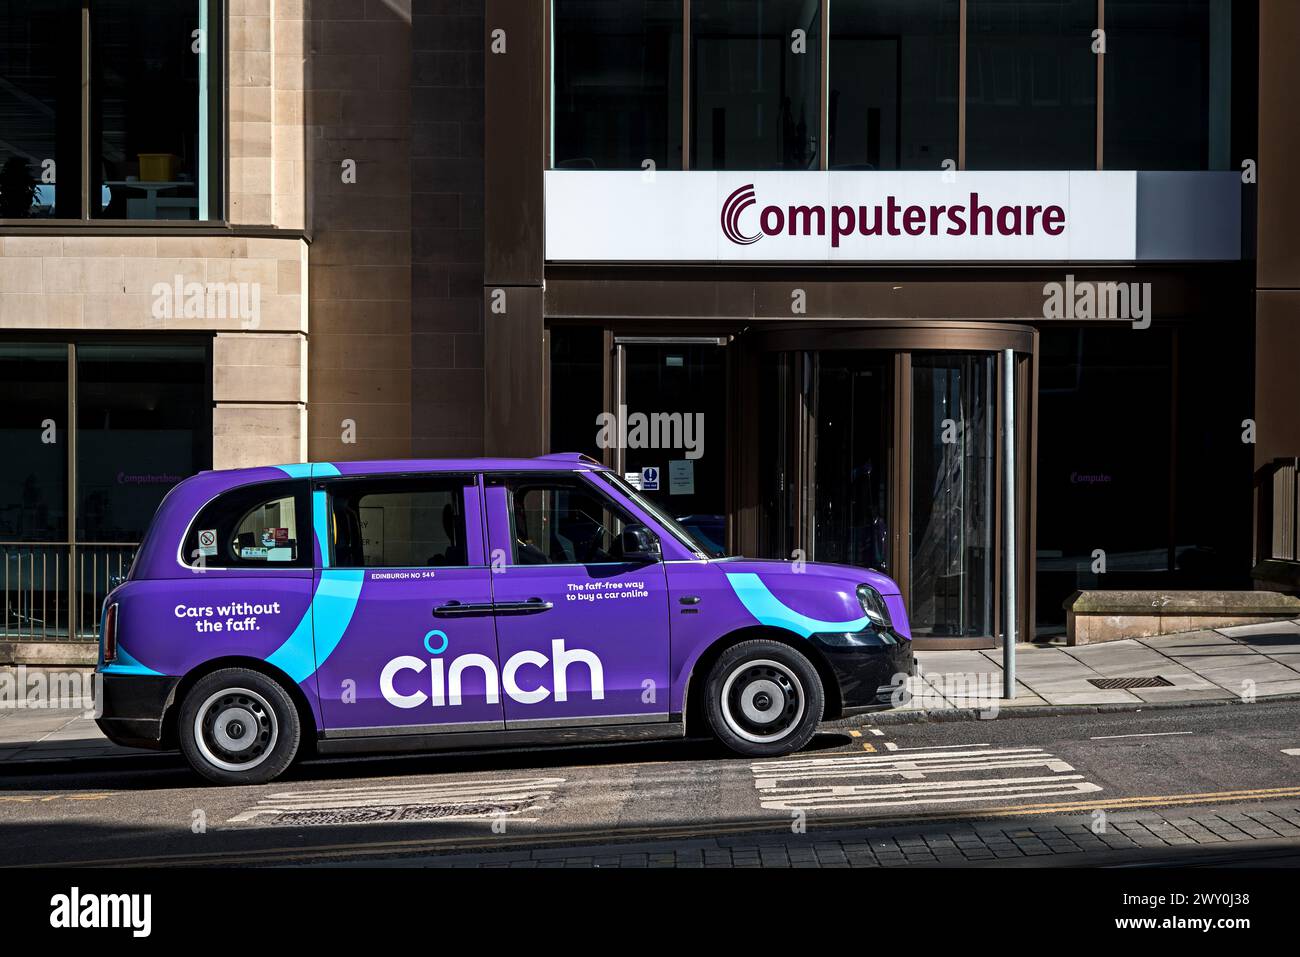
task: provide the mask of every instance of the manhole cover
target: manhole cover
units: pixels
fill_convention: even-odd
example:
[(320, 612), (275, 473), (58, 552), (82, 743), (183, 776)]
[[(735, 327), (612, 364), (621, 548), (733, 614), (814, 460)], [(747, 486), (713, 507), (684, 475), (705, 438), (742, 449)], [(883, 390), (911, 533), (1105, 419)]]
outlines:
[(307, 809), (287, 811), (278, 815), (272, 823), (288, 826), (311, 826), (373, 823), (383, 821), (426, 821), (450, 818), (454, 819), (473, 818), (491, 819), (503, 814), (514, 815), (530, 807), (529, 802), (506, 801), (494, 803), (417, 804), (376, 807), (362, 807)]
[(394, 808), (345, 808), (341, 809), (308, 809), (286, 812), (278, 816), (273, 823), (280, 825), (300, 825), (304, 826), (371, 823), (389, 820), (394, 816)]
[(1166, 687), (1172, 687), (1173, 683), (1161, 676), (1136, 676), (1130, 677), (1087, 679), (1092, 684), (1099, 689), (1132, 689)]
[(492, 804), (471, 804), (449, 805), (433, 804), (409, 805), (402, 808), (399, 815), (399, 820), (431, 820), (443, 818), (463, 818), (467, 817), (492, 818), (505, 814), (516, 814), (529, 806), (522, 802), (503, 802)]

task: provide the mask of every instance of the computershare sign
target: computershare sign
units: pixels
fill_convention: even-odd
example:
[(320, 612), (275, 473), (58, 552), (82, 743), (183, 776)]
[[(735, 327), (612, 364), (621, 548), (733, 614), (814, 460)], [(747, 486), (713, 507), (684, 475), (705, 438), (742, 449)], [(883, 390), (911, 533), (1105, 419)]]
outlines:
[(786, 262), (1020, 261), (1025, 262), (1123, 261), (1137, 258), (1137, 192), (1134, 172), (624, 172), (556, 170), (546, 173), (546, 255), (551, 261)]

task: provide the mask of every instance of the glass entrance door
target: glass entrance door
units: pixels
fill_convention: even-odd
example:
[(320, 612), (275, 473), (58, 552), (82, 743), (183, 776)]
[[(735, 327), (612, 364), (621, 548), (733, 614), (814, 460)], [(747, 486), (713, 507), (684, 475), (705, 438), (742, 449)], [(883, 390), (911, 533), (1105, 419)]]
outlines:
[[(957, 350), (904, 347), (886, 339), (883, 348), (800, 349), (815, 336), (785, 337), (778, 333), (760, 341), (774, 345), (757, 360), (757, 477), (754, 496), (764, 514), (754, 529), (758, 555), (839, 563), (881, 570), (897, 580), (907, 602), (913, 636), (926, 639), (992, 640), (1002, 633), (999, 502), (1005, 469), (999, 444), (1001, 409), (1000, 355), (995, 346)], [(1033, 343), (1031, 335), (1012, 340), (1023, 358), (1016, 374), (1017, 406), (1027, 403), (1028, 372)], [(1020, 554), (1027, 554), (1027, 479), (1021, 477), (1018, 510)], [(1025, 476), (1029, 453), (1028, 439), (1018, 437), (1016, 470)], [(1016, 420), (1031, 428), (1023, 409), (1017, 409)], [(1017, 608), (1024, 628), (1026, 605)]]
[(994, 354), (916, 354), (912, 360), (912, 409), (910, 549), (910, 619), (914, 636), (973, 637), (994, 635), (995, 423), (996, 419)]
[(885, 351), (861, 350), (768, 353), (759, 371), (759, 462), (758, 497), (762, 507), (757, 528), (760, 555), (854, 565), (890, 572), (894, 567), (895, 531), (891, 518), (895, 457), (895, 354)]
[(889, 376), (893, 359), (888, 353), (860, 351), (818, 353), (815, 357), (815, 410), (810, 461), (813, 494), (812, 507), (812, 559), (890, 571), (889, 468), (892, 410)]
[(624, 477), (720, 555), (727, 551), (727, 403), (728, 383), (725, 338), (616, 338), (616, 383), (619, 437), (615, 446), (617, 469)]

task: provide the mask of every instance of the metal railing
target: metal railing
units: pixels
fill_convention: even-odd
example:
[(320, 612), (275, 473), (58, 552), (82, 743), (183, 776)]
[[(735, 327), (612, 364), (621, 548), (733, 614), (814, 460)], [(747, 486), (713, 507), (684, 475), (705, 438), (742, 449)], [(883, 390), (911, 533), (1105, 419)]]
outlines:
[(138, 543), (56, 543), (0, 542), (0, 640), (86, 640), (97, 638), (100, 608), (103, 599), (116, 583), (128, 574)]

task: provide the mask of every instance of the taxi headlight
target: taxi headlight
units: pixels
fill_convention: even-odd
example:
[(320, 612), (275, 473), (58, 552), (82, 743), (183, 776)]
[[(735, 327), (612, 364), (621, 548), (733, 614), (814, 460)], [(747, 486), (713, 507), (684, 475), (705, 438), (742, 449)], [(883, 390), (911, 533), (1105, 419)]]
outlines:
[(867, 584), (860, 584), (857, 588), (857, 594), (864, 613), (876, 627), (890, 629), (891, 621), (888, 610), (881, 595), (871, 586)]

